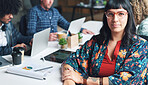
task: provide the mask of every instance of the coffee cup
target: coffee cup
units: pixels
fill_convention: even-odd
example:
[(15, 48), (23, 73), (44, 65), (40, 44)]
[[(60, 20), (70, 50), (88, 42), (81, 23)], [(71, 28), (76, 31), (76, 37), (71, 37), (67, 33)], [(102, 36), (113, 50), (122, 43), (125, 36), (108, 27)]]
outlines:
[(24, 57), (24, 53), (25, 49), (22, 47), (16, 47), (12, 50), (18, 52), (21, 52), (22, 56), (21, 54), (21, 60), (23, 63)]
[(22, 53), (18, 51), (13, 51), (11, 55), (12, 55), (12, 64), (15, 65), (20, 65), (22, 63), (22, 59), (21, 61), (22, 57), (21, 58), (22, 54)]
[(59, 32), (57, 35), (59, 41), (61, 38), (65, 38), (66, 39), (67, 38), (67, 34), (65, 33)]

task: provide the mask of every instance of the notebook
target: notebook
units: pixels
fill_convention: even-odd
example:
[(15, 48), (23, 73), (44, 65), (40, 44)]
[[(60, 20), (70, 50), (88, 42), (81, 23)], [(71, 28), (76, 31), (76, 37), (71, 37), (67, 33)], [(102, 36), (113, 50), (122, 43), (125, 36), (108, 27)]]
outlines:
[(31, 54), (31, 58), (33, 56), (35, 56), (41, 52), (45, 50), (46, 50), (47, 46), (48, 48), (48, 43), (50, 31), (50, 28), (49, 28), (47, 29), (46, 29), (42, 31), (35, 33), (33, 37), (33, 41), (31, 50), (25, 53), (25, 55), (29, 55), (30, 56)]
[(28, 61), (23, 63), (24, 64), (8, 67), (6, 70), (7, 73), (15, 74), (21, 76), (32, 78), (36, 79), (45, 80), (46, 79), (48, 74), (51, 73), (54, 67), (51, 65), (49, 64), (51, 63), (41, 61), (39, 60), (40, 61), (35, 60), (35, 62), (33, 59), (33, 62)]
[(70, 24), (68, 31), (69, 31), (73, 34), (78, 34), (76, 33), (80, 32), (82, 26), (86, 18), (87, 17), (85, 17), (75, 20), (73, 20)]

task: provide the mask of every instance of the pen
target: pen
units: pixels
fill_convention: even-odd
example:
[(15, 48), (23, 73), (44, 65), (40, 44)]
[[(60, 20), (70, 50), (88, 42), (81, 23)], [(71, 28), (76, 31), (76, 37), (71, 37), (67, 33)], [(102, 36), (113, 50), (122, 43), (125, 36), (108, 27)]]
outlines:
[(49, 69), (54, 67), (52, 66), (48, 67), (42, 68), (35, 70), (33, 71), (39, 71)]

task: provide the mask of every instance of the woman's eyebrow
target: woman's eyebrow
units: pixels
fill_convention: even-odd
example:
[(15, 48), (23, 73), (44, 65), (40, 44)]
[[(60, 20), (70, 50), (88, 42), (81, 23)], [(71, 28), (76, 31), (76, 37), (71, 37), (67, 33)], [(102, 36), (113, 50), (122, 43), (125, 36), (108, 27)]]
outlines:
[[(115, 11), (118, 12), (127, 12), (125, 11), (121, 10), (123, 11)], [(115, 12), (113, 11), (106, 11), (109, 12)]]

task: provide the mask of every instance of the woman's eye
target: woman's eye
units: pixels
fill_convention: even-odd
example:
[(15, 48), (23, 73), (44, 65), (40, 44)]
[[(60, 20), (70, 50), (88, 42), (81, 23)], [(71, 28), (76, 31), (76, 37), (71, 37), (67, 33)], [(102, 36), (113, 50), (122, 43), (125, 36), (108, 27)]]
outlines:
[(121, 16), (126, 14), (122, 13), (119, 13), (120, 14), (117, 14)]
[(112, 13), (108, 13), (109, 16), (114, 16), (114, 14)]

